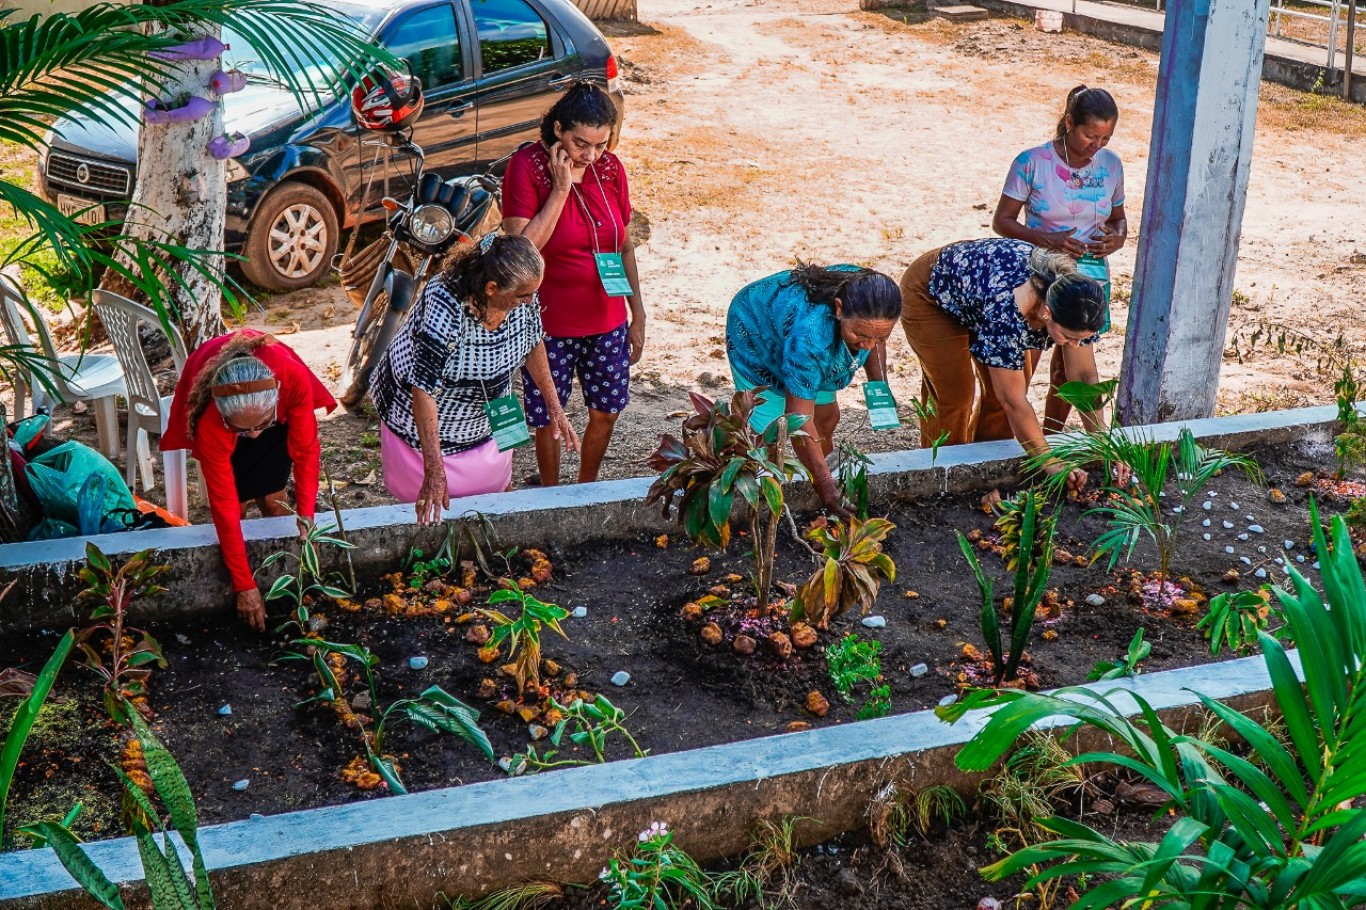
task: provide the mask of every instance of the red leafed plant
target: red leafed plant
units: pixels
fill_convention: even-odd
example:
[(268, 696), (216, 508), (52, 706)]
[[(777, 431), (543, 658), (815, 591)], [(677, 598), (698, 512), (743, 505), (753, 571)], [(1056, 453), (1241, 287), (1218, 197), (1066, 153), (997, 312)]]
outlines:
[(160, 646), (150, 634), (127, 624), (129, 607), (135, 598), (159, 594), (165, 589), (153, 582), (155, 578), (169, 570), (168, 565), (151, 565), (149, 549), (131, 556), (117, 571), (95, 543), (88, 543), (86, 550), (87, 566), (80, 571), (80, 578), (87, 586), (80, 596), (103, 601), (92, 611), (88, 624), (77, 633), (76, 644), (82, 653), (82, 663), (104, 681), (103, 701), (109, 716), (117, 723), (128, 724), (128, 707), (144, 701), (146, 693), (145, 683), (151, 671), (151, 664), (166, 665)]
[(798, 591), (793, 602), (793, 622), (803, 619), (819, 629), (828, 629), (830, 621), (856, 606), (866, 614), (877, 597), (883, 579), (889, 583), (895, 581), (896, 569), (892, 558), (882, 551), (882, 542), (896, 525), (884, 518), (862, 520), (851, 516), (846, 522), (813, 529), (806, 537), (823, 549), (824, 562)]
[(649, 489), (646, 504), (662, 502), (665, 518), (674, 508), (685, 536), (701, 545), (724, 549), (731, 539), (730, 519), (736, 494), (742, 498), (750, 529), (756, 567), (756, 594), (760, 611), (768, 608), (776, 548), (776, 531), (784, 506), (783, 485), (803, 473), (800, 464), (787, 453), (786, 439), (799, 433), (806, 417), (785, 414), (760, 433), (755, 431), (749, 421), (762, 389), (737, 391), (728, 402), (717, 402), (695, 393), (689, 393), (696, 413), (684, 419), (682, 441), (666, 433), (646, 463), (660, 474)]

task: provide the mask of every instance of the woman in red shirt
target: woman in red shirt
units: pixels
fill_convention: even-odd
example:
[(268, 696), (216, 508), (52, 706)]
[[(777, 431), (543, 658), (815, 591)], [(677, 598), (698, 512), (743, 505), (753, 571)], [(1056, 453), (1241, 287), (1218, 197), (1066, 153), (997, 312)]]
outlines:
[[(590, 82), (577, 82), (546, 113), (541, 124), (541, 142), (524, 144), (509, 160), (503, 187), (503, 230), (510, 235), (524, 235), (538, 246), (546, 264), (540, 292), (548, 360), (561, 407), (567, 402), (577, 375), (590, 418), (581, 443), (580, 482), (596, 481), (617, 418), (629, 402), (629, 366), (639, 361), (645, 342), (645, 317), (633, 245), (628, 232), (631, 215), (628, 181), (620, 160), (606, 149), (618, 114), (607, 92)], [(524, 372), (523, 383), (528, 421), (536, 430), (536, 451), (541, 485), (558, 484), (560, 449), (545, 403), (534, 381)]]
[(295, 486), (295, 511), (301, 519), (314, 518), (320, 461), (320, 444), (315, 409), (333, 410), (337, 405), (331, 394), (288, 346), (257, 330), (245, 329), (207, 341), (188, 357), (174, 395), (166, 431), (160, 442), (161, 450), (188, 449), (200, 465), (222, 554), (236, 593), (239, 618), (259, 632), (265, 629), (264, 601), (248, 561), (241, 523), (253, 501), (263, 516), (291, 515), (285, 489), (292, 470)]

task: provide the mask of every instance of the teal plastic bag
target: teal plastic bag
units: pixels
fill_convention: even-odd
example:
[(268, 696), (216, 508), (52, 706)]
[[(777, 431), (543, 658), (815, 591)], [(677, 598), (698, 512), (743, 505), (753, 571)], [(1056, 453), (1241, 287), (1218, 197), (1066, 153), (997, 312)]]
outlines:
[(126, 525), (117, 517), (123, 510), (136, 509), (134, 499), (117, 467), (98, 452), (78, 442), (69, 441), (35, 457), (27, 464), (26, 472), (35, 495), (42, 506), (44, 517), (73, 527), (83, 534), (103, 533), (125, 529)]

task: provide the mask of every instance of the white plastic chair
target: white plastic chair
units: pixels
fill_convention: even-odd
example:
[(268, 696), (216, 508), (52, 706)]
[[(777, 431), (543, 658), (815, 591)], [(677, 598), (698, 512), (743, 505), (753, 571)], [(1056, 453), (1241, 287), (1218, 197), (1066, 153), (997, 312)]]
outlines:
[[(141, 487), (145, 491), (154, 486), (153, 465), (148, 436), (165, 434), (172, 396), (161, 396), (139, 337), (139, 325), (145, 324), (168, 340), (174, 360), (178, 379), (186, 359), (186, 348), (178, 331), (171, 325), (168, 331), (153, 310), (111, 292), (97, 289), (93, 295), (93, 306), (110, 338), (126, 379), (128, 404), (127, 457), (126, 478), (131, 489), (135, 483), (135, 465), (140, 467)], [(186, 452), (182, 450), (161, 451), (168, 511), (179, 517), (188, 518)]]
[[(30, 304), (22, 290), (7, 276), (0, 274), (0, 321), (11, 344), (35, 349), (48, 358), (53, 367), (47, 379), (59, 400), (64, 402), (87, 401), (93, 404), (100, 451), (111, 460), (118, 458), (119, 448), (116, 398), (127, 394), (123, 368), (115, 355), (86, 353), (59, 354), (54, 347), (48, 327), (40, 309)], [(49, 389), (26, 370), (16, 370), (14, 381), (15, 408), (13, 420), (25, 418), (26, 398), (31, 391), (35, 411), (53, 403)], [(30, 320), (38, 340), (36, 347), (27, 327)]]

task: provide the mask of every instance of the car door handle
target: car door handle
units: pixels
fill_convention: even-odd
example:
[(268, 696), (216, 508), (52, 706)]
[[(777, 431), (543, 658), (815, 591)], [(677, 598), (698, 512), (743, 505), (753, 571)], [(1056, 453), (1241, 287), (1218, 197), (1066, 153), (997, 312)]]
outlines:
[(471, 100), (462, 103), (454, 104), (446, 109), (446, 113), (453, 118), (460, 118), (467, 112), (474, 108), (474, 104)]
[(572, 74), (557, 77), (549, 80), (548, 85), (552, 88), (558, 90), (562, 90), (566, 88), (575, 81), (578, 77)]

